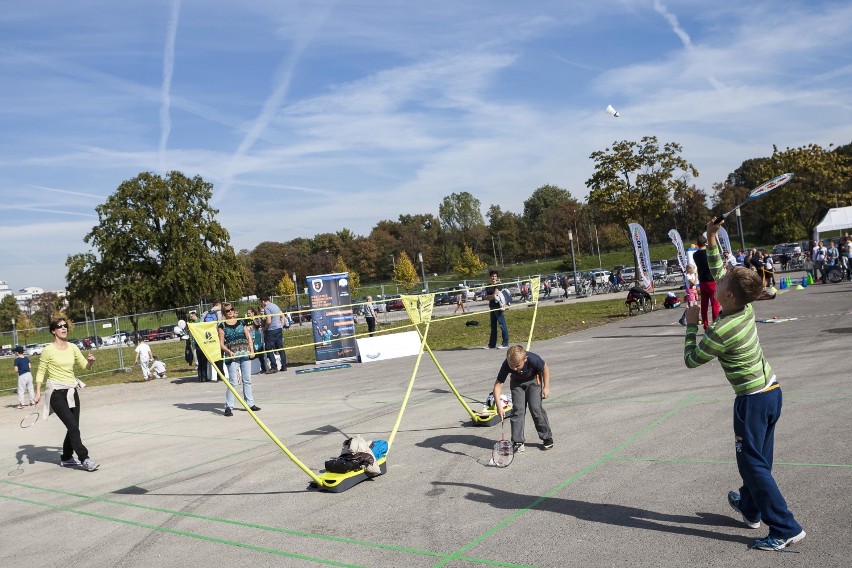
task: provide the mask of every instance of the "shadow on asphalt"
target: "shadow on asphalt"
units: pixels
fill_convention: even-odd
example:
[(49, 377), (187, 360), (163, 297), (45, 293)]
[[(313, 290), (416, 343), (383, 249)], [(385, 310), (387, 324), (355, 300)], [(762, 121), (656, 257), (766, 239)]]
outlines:
[(175, 403), (174, 406), (182, 410), (186, 410), (208, 412), (216, 414), (223, 414), (224, 403)]
[[(534, 502), (534, 509), (554, 513), (568, 515), (584, 521), (706, 538), (719, 541), (739, 542), (749, 546), (754, 540), (756, 536), (729, 535), (689, 525), (712, 527), (743, 528), (743, 524), (729, 516), (712, 513), (696, 512), (694, 516), (663, 513), (620, 505), (604, 503), (594, 503), (553, 497), (544, 499), (538, 496), (515, 493), (471, 483), (443, 482), (435, 481), (432, 485), (466, 487), (472, 490), (464, 497), (469, 500), (490, 505), (496, 508), (514, 512), (527, 508)], [(437, 495), (434, 489), (429, 495)]]
[(647, 335), (639, 334), (621, 335), (599, 336), (594, 336), (591, 338), (616, 339), (648, 338), (673, 337), (682, 339), (685, 336), (682, 332), (677, 334), (659, 334)]
[(17, 463), (24, 464), (24, 456), (26, 456), (26, 463), (31, 464), (38, 462), (57, 464), (61, 453), (63, 451), (61, 447), (47, 446), (38, 446), (28, 444), (21, 445), (16, 453)]

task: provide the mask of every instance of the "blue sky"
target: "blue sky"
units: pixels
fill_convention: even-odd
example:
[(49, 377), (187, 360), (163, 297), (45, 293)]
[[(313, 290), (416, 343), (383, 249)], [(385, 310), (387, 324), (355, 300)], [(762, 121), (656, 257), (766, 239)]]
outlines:
[[(494, 0), (406, 2), (248, 0), (8, 1), (0, 12), (0, 275), (15, 290), (28, 286), (63, 288), (66, 255), (87, 250), (83, 237), (98, 220), (93, 209), (123, 182), (143, 171), (179, 170), (214, 183), (214, 204), (238, 251), (266, 240), (284, 241), (345, 228), (366, 236), (377, 221), (415, 213), (436, 213), (443, 196), (467, 190), (482, 202), (483, 214), (492, 203), (517, 213), (535, 187), (555, 183), (583, 200), (593, 165), (588, 156), (617, 140), (637, 140), (648, 134), (684, 145), (683, 155), (700, 170), (696, 184), (708, 191), (747, 158), (771, 155), (772, 148), (852, 143), (852, 3), (841, 1), (558, 1), (514, 2)], [(621, 111), (618, 120), (603, 112), (608, 103)]]

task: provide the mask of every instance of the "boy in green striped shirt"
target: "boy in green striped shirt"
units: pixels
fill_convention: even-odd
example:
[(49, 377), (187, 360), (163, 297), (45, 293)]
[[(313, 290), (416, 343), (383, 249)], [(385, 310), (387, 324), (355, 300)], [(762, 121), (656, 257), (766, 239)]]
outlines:
[(752, 547), (765, 550), (780, 550), (803, 539), (806, 535), (789, 510), (771, 472), (773, 460), (774, 430), (781, 413), (782, 397), (780, 386), (760, 347), (751, 303), (763, 293), (763, 281), (757, 273), (743, 267), (724, 270), (716, 235), (721, 225), (713, 218), (706, 226), (708, 263), (717, 283), (716, 297), (722, 308), (721, 316), (706, 331), (700, 342), (696, 341), (700, 307), (688, 307), (684, 358), (687, 367), (694, 368), (717, 358), (736, 395), (733, 409), (736, 458), (743, 484), (738, 493), (731, 490), (728, 495), (729, 505), (739, 513), (749, 528), (759, 528), (762, 520), (769, 528), (768, 536), (755, 541)]

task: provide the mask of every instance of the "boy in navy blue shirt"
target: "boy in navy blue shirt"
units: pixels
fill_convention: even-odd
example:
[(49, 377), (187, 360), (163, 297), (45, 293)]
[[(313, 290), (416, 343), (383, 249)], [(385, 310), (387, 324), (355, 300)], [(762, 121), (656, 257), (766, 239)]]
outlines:
[(18, 375), (18, 396), (19, 402), (18, 409), (24, 408), (24, 392), (28, 391), (30, 403), (29, 406), (34, 406), (35, 395), (34, 397), (33, 379), (31, 372), (30, 360), (24, 353), (24, 348), (21, 346), (16, 346), (14, 350), (16, 354), (14, 365), (16, 371)]
[[(493, 389), (495, 401), (499, 401), (503, 385), (511, 374), (512, 414), (511, 430), (514, 452), (524, 452), (524, 427), (526, 410), (528, 406), (539, 436), (543, 443), (541, 447), (545, 451), (551, 449), (554, 443), (546, 412), (542, 406), (542, 400), (549, 397), (549, 368), (540, 356), (526, 351), (521, 345), (515, 345), (508, 348), (506, 360), (502, 364)], [(500, 402), (496, 404), (501, 420), (504, 418), (505, 410)]]

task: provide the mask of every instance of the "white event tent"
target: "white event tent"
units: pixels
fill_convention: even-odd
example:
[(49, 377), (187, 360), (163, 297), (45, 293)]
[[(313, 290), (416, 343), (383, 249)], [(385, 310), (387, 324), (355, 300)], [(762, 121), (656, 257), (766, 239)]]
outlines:
[(824, 218), (814, 229), (814, 239), (818, 241), (820, 232), (847, 229), (852, 229), (852, 205), (847, 207), (833, 208), (829, 210)]

